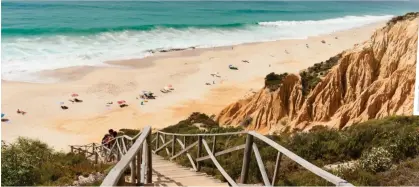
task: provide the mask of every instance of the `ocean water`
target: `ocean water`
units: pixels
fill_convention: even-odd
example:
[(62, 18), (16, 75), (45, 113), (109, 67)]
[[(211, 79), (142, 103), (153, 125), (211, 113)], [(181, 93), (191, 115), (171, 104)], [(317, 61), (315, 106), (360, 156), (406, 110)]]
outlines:
[(351, 2), (343, 1), (338, 2), (324, 1), (319, 2), (283, 1), (277, 2), (245, 1), (101, 1), (14, 1), (1, 1), (2, 9), (2, 41), (1, 45), (2, 53), (2, 79), (8, 80), (35, 81), (33, 73), (43, 70), (82, 65), (104, 65), (103, 61), (121, 59), (140, 58), (150, 55), (147, 50), (193, 47), (211, 47), (238, 44), (243, 43), (308, 37), (361, 26), (375, 22), (387, 20), (394, 16), (413, 11), (419, 11), (419, 2), (365, 2), (355, 1)]

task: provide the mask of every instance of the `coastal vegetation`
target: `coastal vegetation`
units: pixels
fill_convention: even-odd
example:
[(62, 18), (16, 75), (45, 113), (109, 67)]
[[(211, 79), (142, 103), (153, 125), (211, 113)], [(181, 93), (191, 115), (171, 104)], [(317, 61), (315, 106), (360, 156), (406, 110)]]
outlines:
[(282, 84), (282, 80), (289, 74), (285, 73), (280, 74), (276, 74), (273, 72), (269, 74), (265, 77), (265, 87), (269, 89), (271, 91), (276, 91)]
[[(372, 120), (351, 126), (340, 131), (316, 125), (311, 131), (294, 134), (286, 133), (267, 136), (270, 138), (312, 163), (320, 167), (335, 166), (334, 169), (327, 169), (331, 172), (356, 185), (418, 185), (419, 181), (416, 175), (419, 171), (419, 117), (394, 116), (378, 120)], [(283, 158), (280, 169), (280, 173), (275, 185), (332, 185), (326, 181), (306, 170), (290, 159)], [(232, 128), (234, 127), (224, 128), (220, 127), (209, 117), (204, 114), (194, 113), (189, 118), (161, 130), (165, 132), (188, 133), (203, 133), (208, 132), (215, 133), (241, 131), (242, 127)], [(237, 151), (219, 156), (217, 159), (230, 176), (237, 180), (240, 175), (242, 163), (243, 151)], [(277, 151), (255, 139), (269, 176), (272, 176), (274, 168)], [(218, 136), (215, 148), (219, 151), (245, 143), (245, 136), (241, 135)], [(256, 184), (264, 182), (263, 181), (253, 154), (250, 164), (249, 183)], [(202, 162), (202, 171), (215, 176), (220, 179), (225, 180), (215, 167), (211, 160)], [(175, 161), (182, 165), (191, 167), (189, 160), (186, 156), (176, 157)], [(185, 138), (186, 146), (196, 141), (196, 137)], [(193, 149), (188, 152), (195, 157), (198, 149)], [(199, 128), (195, 125), (197, 123), (205, 124), (205, 129)], [(212, 147), (212, 137), (204, 138)], [(160, 156), (169, 157), (165, 151), (160, 151)], [(176, 150), (181, 150), (180, 146), (176, 145)], [(400, 180), (401, 176), (405, 180)], [(171, 139), (168, 135), (167, 140)]]
[(103, 164), (95, 164), (82, 155), (70, 153), (56, 152), (46, 144), (38, 140), (20, 137), (14, 142), (10, 144), (2, 141), (1, 153), (2, 157), (1, 162), (1, 168), (2, 186), (32, 186), (36, 185), (43, 186), (47, 186), (72, 185), (79, 175), (86, 177), (90, 174), (100, 172), (104, 172), (111, 165)]
[[(301, 81), (302, 95), (307, 96), (310, 92), (310, 91), (314, 89), (319, 82), (321, 82), (322, 78), (327, 75), (328, 71), (337, 64), (339, 60), (342, 56), (342, 53), (334, 56), (323, 62), (317, 63), (307, 69), (303, 70), (299, 73)], [(266, 89), (267, 87), (271, 92), (276, 90), (281, 87), (284, 79), (288, 74), (288, 73), (277, 74), (273, 72), (266, 75), (264, 84)]]
[(390, 20), (387, 22), (387, 26), (391, 26), (400, 21), (408, 20), (412, 20), (418, 17), (419, 16), (419, 12), (410, 12), (404, 15), (394, 17)]
[(317, 84), (322, 80), (321, 78), (325, 76), (331, 68), (337, 64), (342, 55), (342, 53), (339, 54), (330, 58), (324, 62), (317, 63), (310, 67), (305, 70), (301, 71), (300, 74), (302, 90), (302, 95), (307, 96), (310, 92), (310, 91), (314, 89)]

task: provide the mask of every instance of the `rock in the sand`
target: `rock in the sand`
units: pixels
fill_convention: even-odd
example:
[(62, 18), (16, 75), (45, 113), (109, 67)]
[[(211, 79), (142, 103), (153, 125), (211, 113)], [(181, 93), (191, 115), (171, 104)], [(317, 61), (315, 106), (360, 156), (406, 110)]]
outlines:
[(338, 37), (335, 37), (335, 39), (338, 39)]
[(320, 41), (324, 44), (326, 43), (325, 40)]

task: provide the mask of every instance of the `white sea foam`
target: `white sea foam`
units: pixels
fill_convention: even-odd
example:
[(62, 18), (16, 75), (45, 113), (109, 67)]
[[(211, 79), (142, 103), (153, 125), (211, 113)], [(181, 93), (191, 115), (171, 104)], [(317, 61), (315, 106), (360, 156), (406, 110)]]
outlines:
[(145, 51), (152, 49), (165, 48), (185, 48), (193, 46), (204, 47), (210, 47), (230, 45), (252, 42), (265, 41), (294, 38), (303, 38), (361, 26), (390, 19), (391, 15), (383, 16), (350, 16), (339, 18), (316, 21), (289, 21), (261, 22), (256, 25), (250, 25), (243, 28), (229, 29), (202, 29), (196, 28), (180, 29), (161, 28), (149, 31), (137, 31), (107, 32), (95, 35), (79, 36), (51, 36), (16, 38), (3, 38), (2, 47), (2, 78), (6, 80), (10, 80), (33, 81), (34, 76), (28, 76), (33, 73), (43, 70), (83, 65), (93, 65), (97, 66), (104, 65), (103, 62), (109, 60), (140, 58), (151, 55)]

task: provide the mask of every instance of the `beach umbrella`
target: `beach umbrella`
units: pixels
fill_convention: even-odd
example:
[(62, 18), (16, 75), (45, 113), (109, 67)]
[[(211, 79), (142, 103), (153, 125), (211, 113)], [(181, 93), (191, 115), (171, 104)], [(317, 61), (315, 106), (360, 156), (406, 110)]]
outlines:
[(4, 113), (1, 113), (1, 118), (2, 118), (6, 115)]
[(119, 104), (122, 104), (127, 102), (125, 100), (121, 100), (116, 102)]
[(70, 96), (75, 97), (80, 96), (76, 93), (74, 93)]

